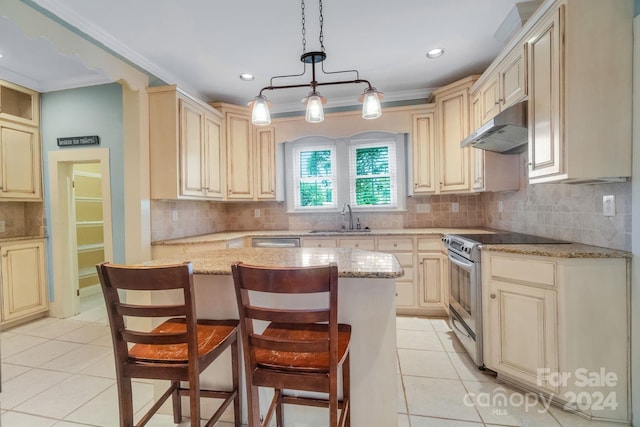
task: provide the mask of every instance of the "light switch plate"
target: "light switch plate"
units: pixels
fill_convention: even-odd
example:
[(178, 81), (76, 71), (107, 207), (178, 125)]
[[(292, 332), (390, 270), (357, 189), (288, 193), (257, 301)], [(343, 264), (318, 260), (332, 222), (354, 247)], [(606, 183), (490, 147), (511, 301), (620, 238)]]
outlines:
[(604, 195), (603, 198), (603, 215), (606, 216), (610, 217), (615, 216), (615, 195)]
[(457, 202), (452, 202), (451, 205), (451, 210), (454, 214), (455, 213), (459, 212), (459, 203)]
[(5, 232), (5, 226), (6, 224), (4, 220), (0, 220), (0, 233)]
[(416, 206), (416, 212), (419, 213), (430, 213), (431, 211), (431, 207), (429, 203), (418, 203)]

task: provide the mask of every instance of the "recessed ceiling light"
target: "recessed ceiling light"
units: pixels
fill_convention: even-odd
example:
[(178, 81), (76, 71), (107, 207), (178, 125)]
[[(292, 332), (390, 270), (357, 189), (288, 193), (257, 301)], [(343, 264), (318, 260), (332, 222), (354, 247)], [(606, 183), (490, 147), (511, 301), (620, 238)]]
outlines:
[(428, 58), (433, 59), (442, 56), (444, 53), (444, 49), (440, 48), (436, 48), (428, 51), (426, 55)]
[(243, 73), (239, 76), (241, 80), (246, 81), (251, 81), (255, 79), (255, 76), (251, 74), (247, 73)]
[(0, 52), (0, 58), (4, 57), (3, 56), (2, 52), (1, 54)]

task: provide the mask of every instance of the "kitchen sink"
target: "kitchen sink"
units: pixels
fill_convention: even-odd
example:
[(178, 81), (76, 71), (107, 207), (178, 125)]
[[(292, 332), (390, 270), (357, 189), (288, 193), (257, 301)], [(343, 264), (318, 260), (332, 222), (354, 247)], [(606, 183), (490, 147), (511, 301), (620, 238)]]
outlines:
[(314, 234), (327, 233), (325, 234), (334, 233), (338, 234), (349, 233), (364, 233), (371, 232), (371, 229), (367, 227), (363, 228), (365, 229), (351, 229), (353, 230), (345, 229), (339, 229), (321, 230), (323, 229), (309, 231), (309, 234)]

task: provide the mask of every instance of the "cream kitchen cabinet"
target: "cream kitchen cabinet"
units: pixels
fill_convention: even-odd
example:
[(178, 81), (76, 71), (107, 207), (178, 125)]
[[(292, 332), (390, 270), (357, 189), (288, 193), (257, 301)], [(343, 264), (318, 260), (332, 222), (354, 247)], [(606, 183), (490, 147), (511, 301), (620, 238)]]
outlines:
[(500, 112), (510, 106), (524, 99), (527, 95), (526, 78), (526, 45), (522, 43), (516, 46), (497, 66), (497, 68), (489, 70), (478, 79), (478, 81), (471, 90), (472, 94), (477, 92), (479, 101), (480, 114), (479, 119), (479, 123), (475, 128), (480, 126), (494, 117)]
[(32, 319), (38, 316), (42, 316), (48, 309), (45, 268), (45, 246), (44, 239), (34, 239), (0, 243), (2, 294), (2, 310), (0, 322), (1, 326), (8, 326)]
[(225, 196), (225, 147), (222, 137), (222, 115), (216, 110), (190, 97), (175, 86), (163, 86), (148, 89), (149, 97), (151, 197), (157, 199), (223, 200)]
[(256, 171), (255, 176), (255, 198), (260, 201), (277, 200), (278, 195), (276, 161), (277, 156), (276, 151), (275, 129), (272, 125), (267, 127), (262, 126), (254, 128), (254, 146)]
[(41, 149), (38, 128), (0, 120), (0, 200), (33, 201), (42, 201)]
[(448, 285), (449, 281), (448, 279), (449, 269), (448, 258), (443, 248), (440, 235), (424, 237), (418, 238), (418, 251), (417, 255), (418, 265), (418, 306), (422, 309), (422, 313), (429, 315), (437, 315), (442, 316), (448, 314), (448, 296), (449, 292)]
[[(482, 252), (482, 271), (484, 358), (486, 366), (497, 373), (499, 379), (546, 395), (561, 404), (590, 416), (621, 422), (629, 422), (629, 306), (629, 268), (627, 258), (561, 258), (497, 252), (484, 248)], [(584, 378), (595, 375), (603, 381), (605, 376), (616, 379), (606, 382), (585, 383)]]
[(304, 237), (302, 240), (302, 247), (307, 247), (330, 248), (334, 248), (338, 247), (337, 240), (334, 238), (308, 238)]
[(611, 1), (589, 0), (564, 0), (555, 2), (549, 1), (529, 19), (535, 24), (525, 35), (528, 53), (529, 129), (529, 182), (583, 182), (618, 179), (631, 176), (632, 84), (632, 30), (633, 2), (629, 0)]
[(469, 90), (478, 77), (474, 75), (448, 85), (433, 92), (435, 97), (436, 145), (437, 170), (436, 174), (438, 187), (435, 193), (467, 193), (471, 191), (470, 147), (460, 148), (460, 142), (470, 133), (470, 103)]
[(416, 195), (437, 193), (439, 187), (436, 183), (436, 151), (435, 128), (435, 109), (431, 107), (428, 111), (412, 114), (412, 131), (411, 135), (412, 157), (413, 194)]
[(365, 238), (367, 237), (360, 238), (356, 237), (354, 238), (340, 238), (338, 241), (338, 247), (345, 248), (350, 248), (366, 250), (371, 250), (371, 251), (375, 250), (375, 238)]
[(381, 237), (377, 238), (377, 251), (394, 254), (404, 270), (404, 275), (396, 280), (396, 309), (399, 314), (416, 314), (418, 309), (417, 298), (417, 293), (415, 283), (415, 245), (413, 237), (399, 236)]
[(34, 91), (12, 83), (0, 80), (0, 120), (6, 120), (23, 124), (34, 127), (39, 127), (39, 115), (40, 111), (39, 100), (39, 93)]

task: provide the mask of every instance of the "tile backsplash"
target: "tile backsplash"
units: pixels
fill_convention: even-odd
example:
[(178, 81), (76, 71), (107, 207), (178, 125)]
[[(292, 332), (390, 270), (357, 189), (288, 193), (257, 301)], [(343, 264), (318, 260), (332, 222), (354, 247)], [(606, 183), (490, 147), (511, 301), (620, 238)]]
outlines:
[[(407, 211), (394, 213), (354, 213), (354, 223), (359, 216), (362, 227), (375, 229), (388, 228), (460, 227), (486, 227), (524, 233), (623, 250), (631, 250), (631, 183), (590, 184), (545, 184), (527, 185), (524, 179), (519, 191), (468, 195), (435, 195), (407, 198)], [(305, 214), (288, 214), (284, 202), (258, 202), (224, 203), (188, 201), (152, 201), (152, 241), (162, 240), (223, 231), (248, 230), (291, 230), (336, 229), (343, 225), (348, 226), (348, 219), (339, 213)], [(616, 206), (616, 216), (604, 217), (602, 213), (602, 195), (615, 194)]]
[(0, 205), (0, 220), (5, 222), (5, 231), (0, 233), (0, 238), (8, 238), (28, 236), (37, 236), (46, 235), (46, 229), (43, 218), (43, 203), (37, 202), (2, 202)]

